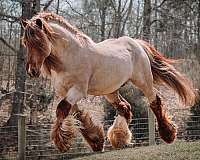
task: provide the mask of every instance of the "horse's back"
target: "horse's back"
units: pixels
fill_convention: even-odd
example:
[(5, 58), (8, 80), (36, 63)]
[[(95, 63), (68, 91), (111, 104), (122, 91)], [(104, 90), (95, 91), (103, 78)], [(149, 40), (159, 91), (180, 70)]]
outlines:
[(145, 52), (137, 42), (133, 39), (129, 37), (120, 37), (122, 38), (114, 39), (109, 39), (96, 44), (94, 48), (95, 48), (93, 56), (93, 60), (94, 61), (90, 62), (95, 64), (93, 70), (92, 76), (90, 80), (89, 87), (89, 93), (92, 94), (106, 94), (111, 93), (118, 89), (122, 85), (128, 81), (133, 79), (133, 77), (137, 76), (141, 77), (142, 76), (136, 74), (143, 71), (143, 63), (144, 65), (148, 62), (148, 58)]
[(95, 64), (93, 70), (92, 76), (90, 80), (89, 87), (89, 93), (92, 94), (98, 95), (104, 94), (108, 94), (116, 90), (127, 81), (130, 77), (132, 73), (132, 65), (131, 54), (129, 50), (128, 51), (127, 46), (123, 45), (124, 42), (118, 40), (120, 39), (109, 39), (104, 41), (97, 44), (95, 44), (92, 59), (91, 63)]

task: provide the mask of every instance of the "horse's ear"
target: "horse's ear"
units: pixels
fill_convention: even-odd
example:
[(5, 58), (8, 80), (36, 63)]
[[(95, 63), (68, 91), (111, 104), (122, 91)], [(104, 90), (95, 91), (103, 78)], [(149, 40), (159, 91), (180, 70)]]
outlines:
[(28, 22), (27, 20), (21, 19), (20, 18), (20, 23), (23, 28), (25, 28), (27, 26)]
[(43, 23), (41, 19), (39, 18), (37, 19), (36, 20), (36, 24), (41, 30), (43, 26)]

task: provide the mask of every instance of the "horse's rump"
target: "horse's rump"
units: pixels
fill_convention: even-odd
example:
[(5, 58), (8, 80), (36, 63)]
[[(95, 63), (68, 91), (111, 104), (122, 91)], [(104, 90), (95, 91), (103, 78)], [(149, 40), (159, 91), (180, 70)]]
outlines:
[(182, 74), (176, 70), (173, 65), (171, 64), (175, 62), (175, 60), (166, 58), (153, 47), (149, 44), (146, 42), (141, 40), (137, 40), (142, 46), (146, 52), (150, 60), (151, 68), (153, 76), (154, 84), (162, 82), (164, 83), (176, 91), (182, 100), (186, 105), (193, 105), (195, 101), (195, 94), (194, 89), (191, 82)]

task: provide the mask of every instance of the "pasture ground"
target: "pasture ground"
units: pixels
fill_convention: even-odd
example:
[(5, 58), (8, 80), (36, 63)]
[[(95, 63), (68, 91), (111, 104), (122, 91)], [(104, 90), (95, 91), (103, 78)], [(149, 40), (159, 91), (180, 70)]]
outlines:
[(200, 160), (200, 141), (192, 142), (176, 141), (176, 142), (170, 145), (165, 144), (159, 145), (134, 148), (130, 148), (118, 150), (114, 150), (109, 152), (99, 153), (92, 155), (82, 157), (74, 159), (75, 160)]

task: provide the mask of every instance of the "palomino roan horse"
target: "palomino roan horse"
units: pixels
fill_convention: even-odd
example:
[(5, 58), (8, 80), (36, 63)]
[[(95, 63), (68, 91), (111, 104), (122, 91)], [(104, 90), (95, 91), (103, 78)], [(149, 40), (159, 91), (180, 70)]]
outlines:
[[(52, 138), (57, 147), (62, 151), (69, 149), (74, 135), (73, 125), (66, 118), (75, 113), (75, 117), (83, 124), (79, 130), (94, 151), (100, 151), (103, 149), (104, 135), (102, 126), (95, 124), (90, 116), (86, 111), (80, 110), (76, 104), (80, 100), (88, 95), (103, 95), (118, 111), (120, 115), (126, 118), (126, 122), (130, 123), (132, 116), (130, 104), (119, 94), (118, 89), (129, 80), (131, 82), (140, 89), (148, 99), (151, 108), (157, 119), (159, 133), (162, 139), (167, 143), (172, 143), (176, 136), (176, 127), (170, 120), (163, 109), (163, 103), (160, 97), (154, 89), (154, 84), (163, 83), (175, 90), (179, 95), (183, 102), (188, 105), (193, 104), (195, 100), (195, 94), (191, 83), (180, 73), (172, 66), (174, 61), (166, 58), (146, 42), (141, 40), (134, 39), (125, 36), (117, 39), (109, 39), (99, 43), (95, 43), (94, 41), (74, 27), (61, 17), (55, 14), (46, 12), (41, 12), (30, 20), (22, 21), (24, 29), (23, 43), (27, 50), (27, 54), (26, 69), (28, 74), (32, 77), (38, 77), (42, 74), (51, 78), (57, 95), (61, 97), (62, 99), (57, 108), (56, 113), (57, 118), (52, 131)], [(113, 142), (112, 144), (118, 144)]]

